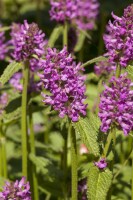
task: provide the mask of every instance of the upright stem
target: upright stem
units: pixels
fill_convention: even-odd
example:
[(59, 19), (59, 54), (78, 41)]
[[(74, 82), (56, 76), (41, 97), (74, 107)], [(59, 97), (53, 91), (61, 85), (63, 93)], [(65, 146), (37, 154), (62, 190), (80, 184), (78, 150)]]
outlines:
[(29, 63), (27, 60), (24, 64), (23, 73), (23, 84), (22, 101), (22, 116), (21, 121), (22, 137), (22, 175), (26, 177), (27, 177), (27, 169), (28, 163), (27, 152), (28, 148), (27, 141), (27, 92), (28, 88), (29, 72)]
[(103, 153), (103, 156), (106, 157), (108, 153), (110, 145), (112, 140), (112, 136), (111, 131), (108, 135), (105, 146)]
[(3, 165), (2, 162), (3, 164), (2, 157), (2, 138), (1, 125), (1, 120), (0, 123), (0, 175), (2, 178), (3, 174)]
[(133, 200), (133, 150), (132, 152), (132, 200)]
[[(30, 137), (30, 149), (31, 153), (36, 154), (35, 147), (35, 139), (33, 126), (33, 122), (32, 109), (30, 105), (29, 114), (29, 122), (30, 134), (29, 139)], [(34, 200), (39, 200), (38, 187), (38, 183), (36, 169), (35, 165), (32, 164), (31, 167), (32, 175), (33, 185), (33, 189), (32, 193), (33, 191)]]
[(7, 159), (6, 152), (6, 140), (4, 136), (2, 139), (2, 156), (3, 170), (3, 177), (6, 178), (7, 178), (7, 161), (6, 157)]
[(63, 40), (63, 46), (67, 46), (68, 44), (68, 24), (66, 20), (64, 23), (64, 27)]
[(118, 63), (117, 65), (116, 72), (116, 78), (120, 78), (119, 77), (121, 73), (121, 67)]
[(131, 139), (131, 143), (132, 155), (132, 184), (131, 182), (132, 186), (131, 185), (132, 192), (132, 200), (133, 200), (133, 138)]
[(64, 145), (63, 160), (63, 164), (64, 178), (64, 192), (63, 190), (64, 196), (64, 200), (67, 200), (67, 149), (68, 139), (68, 135), (66, 131), (65, 132), (64, 141)]
[(6, 148), (6, 139), (5, 134), (3, 130), (2, 124), (2, 120), (0, 123), (0, 144), (1, 142), (0, 147), (0, 152), (1, 156), (0, 154), (1, 164), (1, 170), (0, 168), (1, 173), (4, 178), (7, 178), (7, 163)]
[(78, 183), (77, 185), (78, 180), (77, 167), (77, 152), (76, 139), (76, 135), (74, 130), (71, 124), (70, 123), (69, 132), (70, 130), (71, 145), (71, 165), (72, 181), (72, 187), (71, 191), (72, 195), (72, 200), (77, 200), (77, 192), (78, 194), (77, 189)]

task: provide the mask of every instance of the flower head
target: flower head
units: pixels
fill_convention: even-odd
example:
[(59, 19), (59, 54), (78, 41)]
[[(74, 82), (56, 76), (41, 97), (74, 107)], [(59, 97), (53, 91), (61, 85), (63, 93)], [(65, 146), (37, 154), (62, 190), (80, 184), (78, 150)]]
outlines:
[(75, 22), (80, 29), (86, 30), (90, 30), (94, 29), (95, 25), (95, 23), (99, 10), (99, 4), (97, 0), (80, 0), (82, 1), (77, 0), (75, 1), (76, 7), (75, 15), (76, 17), (74, 19)]
[(0, 192), (0, 199), (3, 200), (11, 199), (15, 200), (19, 199), (26, 200), (31, 200), (31, 195), (29, 182), (26, 183), (26, 179), (25, 177), (21, 177), (23, 178), (19, 181), (17, 180), (14, 182), (6, 182), (5, 186), (4, 187), (2, 192)]
[(127, 135), (133, 128), (133, 90), (131, 90), (131, 86), (133, 86), (133, 84), (127, 77), (127, 73), (123, 74), (118, 78), (114, 77), (111, 78), (110, 83), (110, 87), (105, 85), (105, 89), (101, 95), (99, 109), (99, 116), (102, 122), (101, 129), (101, 131), (106, 132), (108, 131), (112, 124), (116, 124), (119, 129), (123, 130), (124, 134)]
[(86, 89), (84, 83), (85, 78), (81, 73), (82, 70), (80, 64), (76, 65), (76, 64), (73, 60), (72, 56), (68, 54), (68, 53), (65, 46), (62, 51), (59, 52), (55, 49), (48, 48), (46, 56), (46, 60), (44, 64), (44, 69), (43, 74), (40, 74), (40, 76), (41, 80), (44, 85), (45, 89), (49, 91), (52, 95), (47, 95), (43, 94), (44, 99), (43, 102), (53, 107), (53, 109), (59, 111), (59, 115), (62, 119), (65, 115), (68, 115), (71, 120), (72, 118), (72, 121), (78, 121), (80, 114), (82, 115), (86, 115), (86, 107), (88, 106), (83, 103), (86, 98), (84, 94)]
[(113, 16), (114, 20), (113, 22), (109, 21), (109, 23), (107, 27), (107, 34), (104, 35), (105, 47), (106, 45), (107, 53), (108, 57), (109, 55), (109, 60), (112, 62), (121, 63), (119, 64), (123, 67), (126, 67), (129, 63), (133, 61), (133, 22), (132, 24), (133, 18), (133, 3), (132, 5), (126, 8), (124, 12), (124, 14), (121, 18), (117, 16), (115, 16), (112, 12), (112, 18)]
[(50, 13), (49, 11), (51, 19), (52, 20), (57, 20), (55, 21), (63, 23), (64, 21), (73, 19), (75, 15), (75, 10), (76, 6), (74, 1), (70, 0), (50, 0), (51, 8)]
[(11, 34), (12, 38), (12, 43), (14, 47), (14, 51), (13, 54), (12, 54), (16, 61), (24, 61), (28, 59), (29, 60), (33, 58), (32, 56), (35, 55), (39, 58), (44, 54), (44, 47), (46, 43), (44, 39), (45, 34), (40, 30), (39, 31), (38, 25), (34, 23), (28, 24), (28, 23), (25, 19), (24, 24), (17, 26), (20, 26), (20, 29), (17, 28), (17, 32), (15, 27), (14, 26)]
[(113, 63), (108, 62), (110, 61), (101, 61), (97, 63), (96, 64), (94, 67), (95, 73), (99, 76), (109, 76), (112, 72), (116, 70), (116, 65)]
[[(4, 60), (6, 55), (8, 52), (8, 42), (5, 41), (5, 34), (3, 30), (1, 33), (0, 31), (0, 60)], [(2, 28), (2, 26), (0, 23), (0, 28)]]
[(107, 163), (105, 158), (101, 158), (99, 161), (94, 163), (96, 167), (97, 166), (99, 169), (103, 169), (107, 167)]

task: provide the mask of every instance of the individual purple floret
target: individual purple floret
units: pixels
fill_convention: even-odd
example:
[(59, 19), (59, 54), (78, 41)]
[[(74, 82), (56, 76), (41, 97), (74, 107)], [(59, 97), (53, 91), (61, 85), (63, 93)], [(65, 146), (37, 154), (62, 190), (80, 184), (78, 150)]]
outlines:
[[(6, 55), (8, 51), (8, 44), (5, 40), (5, 34), (2, 30), (2, 32), (0, 32), (0, 60), (4, 60)], [(0, 23), (0, 28), (2, 28), (2, 26)]]
[(107, 167), (107, 163), (105, 158), (101, 158), (99, 161), (94, 163), (95, 165), (96, 166), (100, 169), (105, 169)]
[(94, 67), (95, 74), (99, 76), (108, 76), (116, 70), (116, 66), (114, 62), (113, 65), (111, 62), (107, 61), (101, 61), (97, 63), (96, 64)]
[(77, 0), (75, 1), (76, 7), (76, 12), (75, 14), (76, 16), (74, 20), (75, 20), (75, 22), (80, 29), (85, 30), (93, 30), (95, 26), (95, 22), (98, 14), (99, 12), (99, 4), (97, 0), (80, 0), (82, 1)]
[(75, 1), (73, 0), (74, 1), (70, 0), (50, 0), (51, 8), (50, 13), (49, 11), (51, 19), (52, 20), (56, 20), (58, 22), (62, 23), (67, 20), (70, 21), (75, 17), (75, 7), (76, 9)]
[(114, 62), (118, 63), (123, 67), (125, 67), (133, 61), (133, 20), (133, 3), (132, 5), (128, 7), (124, 10), (124, 14), (121, 18), (117, 16), (115, 16), (112, 12), (112, 18), (113, 16), (114, 20), (113, 22), (109, 21), (109, 23), (107, 27), (107, 34), (104, 35), (104, 39), (106, 48), (107, 50), (107, 54), (109, 57), (110, 62)]
[(0, 116), (3, 114), (4, 110), (4, 109), (7, 105), (8, 101), (8, 95), (5, 91), (4, 93), (0, 95)]
[(6, 182), (5, 187), (4, 185), (3, 190), (4, 191), (0, 192), (0, 200), (9, 200), (7, 199), (12, 200), (31, 200), (31, 195), (29, 182), (26, 182), (26, 178), (25, 177), (21, 177), (23, 178), (19, 181), (17, 180), (14, 182)]
[[(23, 81), (23, 76), (21, 72), (18, 72), (14, 74), (9, 81), (9, 82), (15, 90), (20, 91), (18, 92), (22, 92), (23, 88), (22, 79)], [(31, 76), (29, 82), (28, 92), (40, 92), (41, 88), (40, 81), (37, 81), (37, 83), (34, 79), (34, 76)]]
[(133, 90), (131, 90), (131, 86), (133, 86), (133, 83), (127, 77), (127, 73), (123, 74), (118, 78), (117, 78), (113, 76), (109, 82), (110, 82), (110, 86), (106, 86), (105, 84), (105, 89), (101, 95), (99, 109), (99, 116), (102, 122), (101, 129), (101, 131), (106, 132), (110, 129), (111, 125), (113, 125), (115, 124), (121, 131), (122, 129), (125, 135), (129, 134), (130, 131), (133, 130)]
[(42, 94), (44, 98), (43, 102), (53, 107), (53, 109), (59, 111), (59, 115), (62, 119), (66, 114), (73, 121), (78, 121), (80, 114), (84, 116), (86, 115), (86, 107), (88, 106), (83, 103), (86, 98), (84, 94), (86, 89), (84, 84), (85, 78), (81, 73), (84, 70), (81, 67), (80, 62), (77, 66), (76, 64), (73, 60), (72, 56), (68, 54), (68, 53), (65, 46), (59, 53), (55, 48), (53, 49), (49, 48), (47, 49), (46, 60), (44, 63), (44, 69), (43, 74), (39, 74), (42, 82), (43, 83), (46, 90), (50, 91), (51, 95)]
[(87, 181), (85, 178), (81, 180), (78, 182), (78, 200), (87, 200)]
[(39, 59), (44, 53), (44, 46), (46, 45), (46, 41), (44, 39), (45, 35), (40, 29), (39, 31), (38, 25), (34, 23), (28, 24), (29, 23), (25, 20), (24, 19), (24, 24), (17, 26), (20, 26), (20, 29), (16, 31), (15, 26), (14, 29), (13, 29), (11, 34), (12, 38), (12, 43), (14, 47), (14, 51), (12, 55), (16, 61), (23, 61), (31, 59), (33, 55), (37, 56)]

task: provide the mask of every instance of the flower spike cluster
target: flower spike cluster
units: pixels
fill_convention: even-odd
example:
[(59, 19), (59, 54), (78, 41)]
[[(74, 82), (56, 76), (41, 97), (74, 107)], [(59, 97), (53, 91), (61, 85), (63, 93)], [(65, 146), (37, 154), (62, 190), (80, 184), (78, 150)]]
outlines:
[(119, 63), (122, 67), (125, 67), (133, 61), (133, 3), (132, 5), (128, 7), (124, 10), (124, 14), (121, 18), (117, 16), (115, 16), (112, 12), (112, 18), (113, 16), (114, 20), (112, 23), (110, 20), (107, 28), (107, 34), (104, 35), (105, 47), (106, 45), (107, 53), (108, 57), (109, 55), (109, 59), (112, 63), (113, 62)]
[(110, 83), (110, 87), (109, 87), (105, 85), (105, 89), (101, 95), (99, 109), (99, 116), (102, 122), (101, 129), (101, 131), (106, 132), (108, 131), (112, 124), (116, 124), (119, 129), (123, 131), (125, 135), (129, 134), (130, 131), (133, 130), (133, 90), (131, 90), (131, 86), (133, 86), (133, 83), (127, 77), (127, 73), (123, 74), (118, 78), (114, 77), (111, 78)]
[[(8, 52), (8, 44), (5, 40), (5, 33), (4, 32), (0, 32), (0, 60), (4, 60), (6, 55)], [(0, 28), (2, 28), (2, 26), (0, 23)]]
[(41, 81), (43, 82), (45, 89), (49, 91), (52, 95), (47, 95), (43, 94), (44, 99), (43, 102), (47, 104), (52, 106), (53, 109), (59, 111), (59, 115), (62, 119), (66, 114), (73, 121), (78, 121), (80, 114), (82, 115), (86, 115), (86, 109), (87, 105), (84, 105), (84, 99), (85, 101), (86, 97), (84, 94), (86, 89), (84, 83), (85, 78), (81, 73), (82, 69), (80, 63), (77, 66), (76, 64), (73, 60), (72, 56), (68, 54), (68, 53), (65, 46), (59, 53), (55, 48), (53, 49), (49, 48), (47, 49), (46, 60), (44, 63), (44, 70), (43, 74), (40, 74)]
[(82, 1), (76, 0), (76, 8), (77, 6), (75, 16), (76, 16), (74, 20), (75, 20), (75, 22), (80, 29), (85, 30), (93, 30), (95, 26), (95, 22), (99, 11), (99, 4), (97, 0), (80, 0)]
[(67, 20), (69, 21), (74, 18), (75, 14), (75, 8), (76, 8), (74, 0), (73, 1), (71, 0), (50, 0), (51, 8), (50, 13), (49, 11), (51, 19), (52, 20), (56, 20), (58, 22), (62, 23)]
[(26, 200), (31, 200), (31, 195), (29, 182), (26, 183), (26, 179), (27, 178), (23, 177), (22, 178), (20, 181), (16, 180), (16, 181), (12, 183), (13, 182), (6, 182), (5, 186), (4, 187), (2, 192), (0, 192), (0, 199), (3, 200), (11, 199), (15, 200), (19, 199)]
[(51, 20), (55, 20), (58, 22), (62, 23), (67, 20), (68, 21), (71, 23), (77, 24), (78, 28), (85, 30), (90, 30), (94, 29), (95, 25), (95, 21), (98, 14), (98, 12), (99, 4), (97, 0), (80, 0), (82, 1), (76, 0), (56, 0), (52, 0), (50, 1), (51, 7), (50, 14)]
[(28, 59), (28, 60), (32, 59), (32, 56), (35, 55), (39, 58), (41, 58), (44, 53), (44, 46), (46, 45), (46, 41), (44, 39), (45, 35), (40, 29), (39, 31), (38, 25), (34, 23), (28, 24), (28, 23), (25, 19), (24, 24), (16, 26), (13, 27), (11, 35), (12, 36), (12, 40), (11, 40), (14, 47), (14, 49), (13, 56), (16, 61), (24, 61)]

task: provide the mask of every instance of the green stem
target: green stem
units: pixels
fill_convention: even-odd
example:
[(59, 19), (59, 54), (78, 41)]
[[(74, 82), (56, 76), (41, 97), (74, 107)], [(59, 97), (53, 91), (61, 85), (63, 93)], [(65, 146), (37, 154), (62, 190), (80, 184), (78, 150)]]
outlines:
[(68, 44), (68, 25), (67, 21), (64, 22), (64, 26), (63, 29), (64, 27), (63, 38), (63, 46), (67, 46)]
[(71, 145), (71, 166), (72, 164), (71, 169), (72, 176), (71, 174), (72, 178), (72, 187), (71, 191), (72, 195), (72, 200), (77, 200), (77, 183), (78, 179), (77, 168), (77, 152), (76, 139), (76, 135), (74, 130), (71, 124), (70, 123), (69, 132), (70, 130)]
[(24, 64), (23, 73), (23, 84), (22, 101), (22, 117), (21, 121), (22, 137), (22, 175), (26, 177), (27, 177), (28, 173), (27, 170), (28, 162), (27, 153), (28, 149), (27, 138), (27, 92), (28, 88), (29, 72), (29, 63), (27, 60)]
[(133, 200), (133, 150), (132, 152), (132, 200)]
[(1, 158), (0, 156), (1, 162), (1, 170), (0, 170), (4, 178), (7, 178), (7, 163), (6, 148), (6, 138), (4, 130), (3, 132), (2, 122), (1, 120), (0, 125), (1, 126), (0, 129), (1, 134), (0, 135), (1, 145), (0, 150), (1, 150), (0, 154), (1, 152)]
[(6, 157), (7, 159), (6, 152), (6, 140), (4, 136), (2, 139), (2, 156), (3, 170), (3, 177), (6, 178), (7, 178), (7, 162)]
[(64, 139), (64, 150), (63, 155), (64, 159), (63, 157), (63, 163), (64, 177), (64, 200), (67, 200), (67, 149), (68, 139), (67, 135), (68, 137), (67, 132)]
[(120, 78), (119, 77), (121, 73), (121, 67), (118, 63), (117, 65), (116, 72), (116, 78)]
[(1, 120), (0, 123), (0, 175), (2, 178), (3, 174), (3, 167), (2, 154), (2, 138), (1, 125)]
[[(36, 154), (35, 147), (35, 139), (33, 126), (33, 122), (32, 109), (30, 105), (29, 112), (29, 122), (30, 134), (29, 139), (30, 137), (30, 149), (31, 153)], [(39, 200), (38, 185), (38, 181), (37, 176), (36, 169), (35, 165), (31, 164), (32, 177), (33, 183), (33, 192), (34, 200)]]
[(112, 135), (113, 134), (109, 133), (106, 141), (105, 147), (103, 153), (103, 157), (107, 157), (107, 156), (111, 142), (112, 142)]

